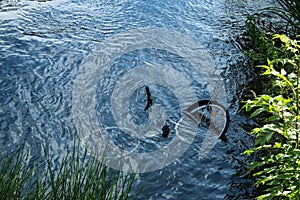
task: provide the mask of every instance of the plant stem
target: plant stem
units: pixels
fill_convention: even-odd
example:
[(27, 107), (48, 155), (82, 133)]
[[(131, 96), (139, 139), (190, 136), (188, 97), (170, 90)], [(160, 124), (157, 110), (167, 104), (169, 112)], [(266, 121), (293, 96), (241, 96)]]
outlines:
[(297, 67), (297, 83), (296, 98), (296, 107), (297, 105), (296, 112), (296, 148), (299, 148), (299, 135), (298, 131), (299, 115), (299, 111), (300, 107), (299, 102), (299, 79), (300, 75), (299, 72), (300, 64), (300, 60), (298, 60)]

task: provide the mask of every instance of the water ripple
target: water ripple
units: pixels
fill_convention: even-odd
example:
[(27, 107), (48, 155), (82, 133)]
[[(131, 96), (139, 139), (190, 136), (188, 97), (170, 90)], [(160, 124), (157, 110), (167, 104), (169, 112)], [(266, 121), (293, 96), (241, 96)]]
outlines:
[[(249, 1), (213, 0), (167, 1), (153, 0), (146, 1), (124, 0), (91, 1), (65, 0), (40, 2), (23, 0), (18, 2), (0, 1), (0, 131), (0, 153), (4, 148), (12, 150), (18, 145), (24, 144), (32, 148), (33, 159), (38, 159), (43, 145), (55, 154), (55, 163), (59, 163), (61, 157), (72, 140), (72, 136), (76, 134), (71, 113), (71, 109), (73, 82), (77, 75), (82, 61), (104, 41), (114, 35), (126, 31), (148, 26), (167, 29), (182, 33), (198, 41), (212, 57), (220, 71), (226, 85), (227, 93), (227, 103), (231, 104), (230, 111), (233, 121), (228, 131), (228, 143), (219, 141), (206, 159), (199, 161), (197, 157), (197, 153), (203, 140), (203, 130), (199, 130), (195, 139), (188, 151), (179, 159), (164, 169), (140, 175), (136, 186), (144, 186), (144, 192), (150, 194), (149, 199), (217, 199), (232, 198), (237, 194), (243, 196), (243, 191), (234, 183), (244, 183), (243, 176), (235, 176), (240, 173), (237, 169), (242, 167), (243, 158), (240, 154), (252, 141), (251, 137), (245, 134), (241, 124), (250, 122), (236, 114), (241, 90), (250, 78), (251, 71), (244, 66), (242, 53), (235, 38), (241, 34), (247, 14), (255, 12), (273, 1)], [(169, 65), (177, 66), (180, 72), (197, 81), (192, 82), (193, 88), (202, 91), (201, 95), (205, 97), (207, 85), (195, 84), (201, 78), (177, 57), (155, 49), (142, 49), (135, 58), (136, 52), (115, 59), (115, 66), (122, 60), (122, 65), (132, 67), (147, 61), (151, 63), (163, 63), (167, 60), (173, 60)], [(107, 71), (107, 78), (99, 82), (107, 87), (101, 88), (102, 102), (108, 102), (108, 95), (112, 89), (113, 77), (119, 77), (123, 69)], [(104, 116), (110, 112), (99, 103), (97, 108), (102, 109), (100, 115)], [(149, 144), (154, 148), (160, 148), (163, 144), (159, 144), (149, 140)], [(132, 105), (131, 112), (135, 112), (139, 108)], [(173, 106), (166, 104), (166, 109), (171, 110)], [(247, 184), (252, 182), (246, 179)]]

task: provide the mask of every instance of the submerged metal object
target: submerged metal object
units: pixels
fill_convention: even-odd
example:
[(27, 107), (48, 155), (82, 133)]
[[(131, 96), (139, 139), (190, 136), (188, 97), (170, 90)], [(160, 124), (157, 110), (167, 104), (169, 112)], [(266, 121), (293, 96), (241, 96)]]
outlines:
[(170, 132), (170, 129), (168, 124), (165, 124), (162, 129), (163, 132), (162, 135), (163, 138), (167, 138)]
[(153, 104), (153, 100), (151, 95), (150, 90), (148, 86), (146, 86), (147, 101), (146, 107), (145, 107), (144, 111), (149, 110), (147, 109), (151, 109), (150, 108)]

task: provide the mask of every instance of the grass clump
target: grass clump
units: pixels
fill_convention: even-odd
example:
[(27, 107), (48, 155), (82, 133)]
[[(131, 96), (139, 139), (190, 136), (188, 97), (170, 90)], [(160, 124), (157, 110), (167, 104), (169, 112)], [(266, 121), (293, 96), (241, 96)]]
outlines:
[(45, 152), (45, 158), (43, 162), (35, 163), (31, 163), (27, 152), (19, 150), (17, 154), (1, 159), (0, 164), (0, 199), (53, 199), (58, 199), (62, 200), (69, 199), (76, 199), (119, 200), (136, 199), (137, 195), (130, 195), (135, 177), (136, 176), (114, 171), (111, 170), (101, 162), (95, 158), (87, 155), (87, 150), (81, 153), (78, 143), (71, 152), (67, 152), (59, 166), (53, 166), (53, 159)]
[[(287, 22), (286, 25), (286, 31), (287, 33), (292, 31), (298, 33), (299, 35), (300, 27), (300, 0), (276, 0), (276, 2), (281, 6), (267, 8), (266, 10), (274, 13), (279, 16)], [(289, 26), (291, 30), (288, 30)]]
[(16, 156), (10, 156), (7, 158), (1, 159), (0, 164), (0, 199), (20, 199), (20, 198), (24, 193), (25, 188), (29, 187), (29, 183), (28, 181), (32, 175), (32, 170), (29, 169), (24, 163), (24, 161), (28, 160), (28, 153), (23, 153), (19, 151)]

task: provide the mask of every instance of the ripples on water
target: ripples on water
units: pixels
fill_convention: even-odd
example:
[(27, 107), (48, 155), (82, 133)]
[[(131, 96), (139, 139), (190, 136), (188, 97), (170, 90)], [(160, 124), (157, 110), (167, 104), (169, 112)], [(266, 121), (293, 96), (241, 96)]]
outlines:
[[(267, 2), (255, 1), (245, 1), (215, 0), (201, 1), (197, 0), (187, 1), (161, 1), (157, 0), (141, 1), (134, 0), (120, 1), (45, 1), (44, 2), (26, 1), (15, 2), (11, 1), (0, 1), (0, 108), (0, 148), (12, 151), (19, 145), (31, 146), (34, 159), (40, 155), (42, 145), (47, 145), (57, 156), (57, 160), (65, 151), (67, 146), (71, 144), (75, 129), (71, 112), (73, 82), (85, 57), (107, 38), (122, 32), (143, 27), (157, 27), (177, 31), (197, 40), (210, 54), (224, 79), (232, 121), (227, 134), (228, 142), (219, 141), (208, 157), (200, 161), (196, 159), (197, 142), (201, 141), (201, 137), (196, 137), (192, 147), (176, 162), (161, 170), (140, 175), (136, 185), (144, 187), (144, 194), (149, 195), (148, 199), (249, 199), (251, 190), (242, 186), (250, 186), (251, 182), (238, 173), (242, 168), (240, 152), (252, 145), (252, 139), (245, 133), (241, 125), (251, 123), (237, 114), (239, 96), (243, 86), (251, 79), (251, 71), (245, 68), (243, 55), (234, 39), (242, 32), (246, 15), (254, 12), (258, 9), (266, 6)], [(145, 59), (141, 53), (140, 59)]]

